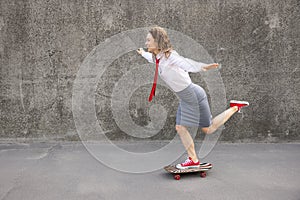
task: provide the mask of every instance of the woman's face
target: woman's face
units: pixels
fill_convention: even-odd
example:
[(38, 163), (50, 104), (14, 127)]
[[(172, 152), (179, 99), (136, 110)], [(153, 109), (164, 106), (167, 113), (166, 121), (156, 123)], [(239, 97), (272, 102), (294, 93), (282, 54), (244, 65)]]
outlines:
[(153, 52), (158, 49), (158, 45), (154, 40), (153, 35), (152, 37), (151, 33), (148, 33), (146, 38), (146, 42), (145, 44), (148, 50), (148, 52), (154, 53)]

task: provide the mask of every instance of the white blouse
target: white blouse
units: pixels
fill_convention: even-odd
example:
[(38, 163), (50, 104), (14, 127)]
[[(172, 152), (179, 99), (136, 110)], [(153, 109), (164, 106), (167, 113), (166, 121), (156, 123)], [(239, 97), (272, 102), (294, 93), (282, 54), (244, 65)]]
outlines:
[[(166, 82), (166, 83), (170, 88), (176, 92), (182, 91), (183, 90), (189, 86), (192, 82), (188, 72), (198, 72), (203, 71), (202, 68), (207, 65), (203, 63), (192, 60), (181, 56), (174, 50), (172, 50), (170, 55), (167, 59), (164, 54), (165, 53), (159, 53), (156, 57), (159, 61), (159, 74), (162, 80)], [(142, 56), (146, 59), (151, 63), (154, 63), (152, 55), (152, 53), (148, 52), (144, 52), (143, 51)]]

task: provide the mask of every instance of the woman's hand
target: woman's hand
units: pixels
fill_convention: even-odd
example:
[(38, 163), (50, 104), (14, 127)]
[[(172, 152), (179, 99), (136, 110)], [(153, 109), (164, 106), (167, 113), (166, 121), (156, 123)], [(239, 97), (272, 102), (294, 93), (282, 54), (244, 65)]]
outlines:
[(138, 54), (142, 55), (143, 52), (145, 52), (143, 48), (138, 48), (140, 49), (136, 50)]
[(203, 69), (203, 71), (207, 71), (211, 69), (215, 69), (219, 67), (219, 64), (217, 63), (211, 63), (213, 64), (209, 64), (205, 66), (201, 69)]

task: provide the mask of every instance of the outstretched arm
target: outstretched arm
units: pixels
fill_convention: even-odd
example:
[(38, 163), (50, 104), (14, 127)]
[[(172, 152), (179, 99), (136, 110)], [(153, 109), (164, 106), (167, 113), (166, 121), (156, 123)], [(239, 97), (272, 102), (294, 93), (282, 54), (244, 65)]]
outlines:
[(213, 64), (209, 64), (203, 67), (202, 69), (203, 71), (207, 71), (211, 69), (215, 69), (219, 67), (219, 64), (217, 63), (211, 63)]
[(194, 72), (207, 71), (211, 69), (215, 69), (218, 68), (219, 64), (217, 63), (206, 64), (201, 62), (195, 61), (191, 59), (181, 57), (186, 61), (181, 64), (185, 64), (180, 68), (185, 68), (186, 71), (190, 72)]
[(153, 60), (152, 53), (147, 52), (142, 49), (144, 48), (139, 48), (137, 51), (137, 53), (141, 55), (147, 60), (149, 61), (147, 62), (154, 63)]
[(206, 64), (201, 62), (195, 61), (191, 59), (187, 58), (185, 58), (181, 56), (176, 52), (174, 52), (172, 58), (172, 62), (175, 66), (176, 65), (182, 69), (188, 72), (192, 72), (194, 73), (202, 71), (208, 71), (208, 70), (217, 68), (219, 65), (218, 63)]

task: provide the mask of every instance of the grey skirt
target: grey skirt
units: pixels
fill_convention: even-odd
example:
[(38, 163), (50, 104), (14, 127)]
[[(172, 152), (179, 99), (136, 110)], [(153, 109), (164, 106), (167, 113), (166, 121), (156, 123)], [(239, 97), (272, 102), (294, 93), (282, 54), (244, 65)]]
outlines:
[(189, 127), (208, 127), (211, 125), (212, 121), (212, 117), (208, 101), (207, 96), (203, 88), (198, 85), (192, 83), (188, 87), (181, 91), (176, 93), (180, 100), (176, 116), (176, 125), (181, 125)]

